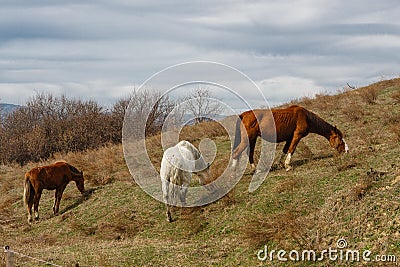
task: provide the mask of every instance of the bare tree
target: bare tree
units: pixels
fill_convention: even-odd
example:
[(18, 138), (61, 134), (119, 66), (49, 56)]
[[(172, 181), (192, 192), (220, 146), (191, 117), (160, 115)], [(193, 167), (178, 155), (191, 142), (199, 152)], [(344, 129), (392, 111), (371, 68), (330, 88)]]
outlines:
[(160, 92), (144, 89), (139, 91), (135, 89), (129, 97), (129, 107), (124, 100), (123, 106), (124, 112), (119, 114), (128, 113), (128, 119), (136, 122), (130, 126), (133, 128), (127, 130), (130, 134), (136, 137), (140, 137), (144, 128), (146, 136), (153, 135), (160, 132), (167, 117), (174, 108), (175, 104), (168, 96), (163, 96)]
[(184, 98), (186, 112), (190, 113), (194, 118), (195, 124), (212, 119), (213, 119), (223, 111), (223, 106), (219, 103), (215, 97), (213, 97), (209, 89), (200, 86), (195, 89), (193, 93), (190, 94)]

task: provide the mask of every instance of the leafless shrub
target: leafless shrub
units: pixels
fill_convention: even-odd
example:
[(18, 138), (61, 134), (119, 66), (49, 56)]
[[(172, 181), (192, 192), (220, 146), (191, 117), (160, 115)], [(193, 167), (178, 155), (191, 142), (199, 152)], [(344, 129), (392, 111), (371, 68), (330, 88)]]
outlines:
[(206, 121), (210, 119), (215, 119), (216, 115), (218, 115), (223, 110), (223, 106), (218, 102), (214, 101), (209, 89), (201, 87), (197, 87), (194, 92), (190, 94), (184, 98), (185, 111), (191, 114), (194, 118), (195, 123), (198, 123)]
[(400, 103), (400, 90), (399, 88), (396, 92), (391, 95), (391, 99), (392, 98), (398, 103)]
[(306, 106), (310, 106), (313, 102), (311, 98), (306, 96), (302, 97), (299, 101), (301, 103), (305, 105)]
[(156, 91), (152, 91), (148, 89), (144, 89), (142, 90), (136, 90), (129, 96), (129, 107), (125, 106), (125, 111), (129, 119), (130, 120), (135, 122), (135, 127), (126, 131), (133, 137), (139, 137), (143, 136), (142, 130), (145, 129), (145, 136), (152, 136), (158, 134), (161, 130), (167, 117), (175, 107), (175, 101), (170, 100), (168, 96), (164, 96), (160, 93)]
[(376, 104), (376, 102), (378, 95), (379, 90), (376, 87), (370, 86), (368, 87), (367, 87), (362, 90), (360, 90), (360, 95), (363, 101), (368, 104)]
[(323, 92), (315, 95), (315, 101), (312, 103), (315, 105), (313, 105), (315, 109), (324, 110), (330, 110), (335, 103), (337, 101), (334, 101), (332, 96), (331, 96), (327, 93), (323, 93)]
[(365, 115), (363, 110), (361, 106), (356, 102), (352, 102), (344, 107), (342, 112), (344, 113), (349, 120), (353, 121), (357, 121), (361, 120), (364, 116)]
[(384, 119), (383, 117), (383, 125), (395, 125), (399, 123), (400, 123), (400, 112), (399, 114), (393, 113), (389, 113), (387, 114), (386, 115)]

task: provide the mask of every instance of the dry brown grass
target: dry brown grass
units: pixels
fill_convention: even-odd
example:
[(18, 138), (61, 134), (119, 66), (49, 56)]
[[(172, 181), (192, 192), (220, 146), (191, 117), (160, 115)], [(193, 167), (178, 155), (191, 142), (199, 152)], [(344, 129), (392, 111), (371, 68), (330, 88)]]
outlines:
[(400, 123), (396, 123), (392, 125), (391, 128), (392, 131), (395, 135), (397, 139), (397, 141), (399, 141), (400, 143)]
[(47, 164), (54, 161), (60, 160), (64, 160), (76, 167), (84, 172), (85, 182), (95, 186), (103, 186), (112, 183), (116, 178), (120, 179), (125, 176), (127, 181), (131, 181), (129, 171), (126, 166), (122, 151), (122, 145), (109, 145), (107, 146), (85, 152), (79, 152), (63, 154), (59, 153), (55, 154), (54, 159), (52, 159), (42, 163)]
[(246, 225), (241, 228), (242, 235), (252, 247), (259, 247), (272, 241), (284, 245), (293, 241), (300, 247), (304, 247), (307, 243), (305, 229), (306, 231), (308, 225), (300, 216), (297, 212), (290, 208), (289, 209), (272, 215), (255, 214), (254, 218), (249, 221)]
[[(68, 217), (69, 221), (69, 227), (70, 227), (72, 231), (77, 232), (86, 236), (91, 236), (95, 234), (97, 229), (97, 227), (88, 225), (81, 221), (81, 219), (80, 219), (72, 213), (70, 213)], [(67, 217), (68, 216), (63, 216), (62, 219)]]
[(275, 190), (277, 193), (281, 193), (295, 190), (295, 189), (300, 187), (303, 183), (304, 178), (296, 176), (294, 177), (289, 177), (279, 182), (278, 183), (275, 188)]
[(358, 101), (353, 99), (354, 100), (351, 100), (349, 104), (345, 106), (342, 110), (343, 114), (350, 120), (354, 122), (355, 122), (359, 121), (365, 117), (365, 114), (362, 107), (359, 103)]
[(400, 103), (400, 89), (398, 89), (398, 91), (392, 94), (391, 97), (392, 98), (397, 102), (395, 103)]
[(183, 224), (184, 230), (184, 235), (187, 237), (193, 236), (199, 233), (207, 227), (208, 223), (204, 213), (204, 207), (193, 207), (191, 208), (184, 208), (180, 209), (181, 213), (180, 217), (179, 218), (185, 223)]
[(376, 99), (377, 101), (379, 89), (376, 87), (367, 87), (359, 91), (360, 93), (361, 98), (365, 103), (370, 104), (376, 104)]
[(382, 176), (386, 174), (385, 172), (376, 171), (371, 168), (371, 170), (367, 172), (367, 174), (363, 176), (361, 176), (358, 182), (352, 189), (350, 192), (349, 199), (352, 200), (361, 200), (373, 186), (374, 182), (377, 182)]
[(148, 221), (142, 217), (138, 216), (134, 210), (123, 209), (117, 210), (108, 215), (105, 219), (98, 223), (96, 230), (96, 235), (104, 239), (110, 239), (119, 240), (127, 238), (131, 238), (144, 229), (148, 226)]
[(209, 138), (220, 136), (228, 136), (228, 135), (225, 129), (220, 123), (216, 122), (212, 121), (214, 122), (203, 122), (195, 125), (187, 126), (183, 127), (183, 128), (180, 133), (180, 140), (186, 140), (190, 142), (193, 142), (202, 138), (208, 137)]

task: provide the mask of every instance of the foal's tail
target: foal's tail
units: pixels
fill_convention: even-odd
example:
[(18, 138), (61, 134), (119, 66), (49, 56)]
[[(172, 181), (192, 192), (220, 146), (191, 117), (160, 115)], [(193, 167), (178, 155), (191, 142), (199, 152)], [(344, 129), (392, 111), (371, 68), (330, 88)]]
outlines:
[(232, 151), (236, 149), (236, 147), (240, 144), (241, 140), (241, 128), (240, 130), (241, 121), (243, 118), (243, 114), (241, 114), (237, 120), (236, 124), (235, 137), (234, 144), (232, 150)]
[(24, 190), (24, 195), (23, 199), (25, 204), (28, 205), (30, 200), (33, 197), (31, 196), (34, 192), (33, 191), (33, 187), (29, 179), (30, 179), (30, 176), (28, 172), (26, 175), (25, 173)]

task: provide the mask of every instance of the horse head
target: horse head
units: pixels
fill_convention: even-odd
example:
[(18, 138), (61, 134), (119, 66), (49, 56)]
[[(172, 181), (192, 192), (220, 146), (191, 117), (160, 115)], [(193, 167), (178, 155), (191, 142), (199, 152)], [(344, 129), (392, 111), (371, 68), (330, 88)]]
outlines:
[(348, 151), (348, 146), (344, 140), (342, 132), (338, 129), (335, 126), (331, 133), (329, 140), (331, 147), (335, 148), (339, 153), (347, 153)]
[(83, 171), (79, 171), (81, 172), (79, 174), (75, 174), (75, 180), (74, 178), (77, 187), (79, 191), (83, 194), (85, 191), (84, 186), (84, 182)]

